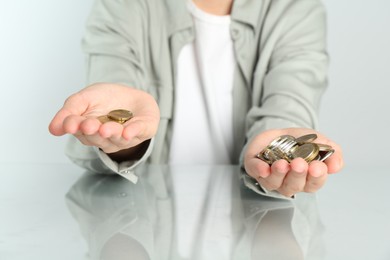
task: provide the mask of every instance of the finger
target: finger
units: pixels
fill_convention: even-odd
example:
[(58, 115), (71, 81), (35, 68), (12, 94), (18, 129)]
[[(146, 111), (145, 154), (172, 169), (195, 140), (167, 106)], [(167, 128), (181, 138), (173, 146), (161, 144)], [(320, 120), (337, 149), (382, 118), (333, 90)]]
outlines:
[(268, 177), (271, 173), (271, 167), (265, 162), (255, 157), (249, 159), (247, 159), (245, 163), (245, 169), (248, 174), (252, 177), (256, 179), (260, 178), (264, 178)]
[(148, 135), (147, 136), (148, 129), (147, 124), (149, 124), (141, 120), (132, 120), (132, 121), (125, 125), (122, 135), (122, 137), (126, 139), (126, 140), (130, 140), (136, 138), (142, 140), (148, 139), (152, 136)]
[(85, 120), (85, 117), (73, 115), (70, 115), (64, 119), (62, 128), (63, 126), (64, 133), (72, 134), (76, 134), (79, 133), (80, 128), (80, 124)]
[(56, 136), (60, 136), (65, 134), (66, 133), (63, 127), (63, 122), (66, 117), (70, 115), (69, 113), (63, 110), (59, 110), (52, 120), (49, 125), (49, 132), (54, 135)]
[(332, 146), (335, 150), (334, 154), (332, 155), (327, 159), (325, 161), (326, 164), (328, 169), (328, 173), (335, 173), (339, 171), (343, 168), (344, 164), (342, 150), (340, 146), (334, 143), (333, 142)]
[(122, 137), (123, 129), (124, 131), (124, 126), (121, 124), (113, 121), (109, 121), (101, 125), (100, 129), (99, 130), (100, 135), (104, 138), (114, 138), (118, 139)]
[(74, 94), (69, 97), (64, 103), (63, 107), (59, 110), (53, 118), (49, 125), (49, 130), (53, 135), (57, 135), (58, 136), (63, 135), (67, 133), (63, 126), (64, 122), (66, 118), (72, 115), (78, 115), (78, 116), (82, 115), (85, 110), (87, 109), (88, 105), (87, 103), (83, 101), (79, 94)]
[(290, 169), (289, 163), (287, 161), (283, 160), (279, 160), (272, 164), (271, 169), (271, 174), (266, 178), (260, 179), (261, 185), (268, 190), (275, 190), (279, 189), (282, 185), (285, 178)]
[(73, 135), (83, 144), (87, 146), (93, 146), (93, 144), (88, 141), (83, 134), (78, 133)]
[(312, 193), (318, 191), (325, 183), (327, 179), (328, 174), (327, 171), (328, 171), (327, 166), (322, 162), (318, 161), (314, 161), (309, 164), (308, 174), (307, 177), (307, 181), (305, 186), (304, 191)]
[(278, 191), (282, 194), (286, 196), (290, 197), (299, 192), (303, 191), (306, 183), (307, 172), (308, 170), (308, 165), (305, 160), (301, 158), (297, 158), (290, 162), (290, 171), (288, 172), (286, 177), (281, 187)]
[(111, 143), (118, 147), (118, 148), (125, 149), (129, 148), (135, 145), (132, 141), (126, 140), (126, 139), (122, 137), (124, 129), (124, 125), (114, 122), (108, 122), (104, 124), (100, 128), (99, 132), (102, 137), (109, 139)]
[(84, 135), (84, 138), (85, 142), (92, 146), (94, 146), (98, 147), (107, 153), (110, 153), (115, 152), (119, 150), (119, 148), (112, 144), (108, 139), (101, 137), (99, 133), (95, 133), (97, 134), (89, 135)]
[(97, 133), (98, 133), (101, 124), (98, 119), (94, 118), (87, 118), (81, 122), (79, 128), (80, 132), (85, 135), (93, 135)]
[(318, 136), (318, 140), (316, 140), (316, 142), (324, 144), (331, 146), (334, 150), (334, 153), (327, 159), (325, 161), (326, 164), (328, 169), (328, 173), (335, 173), (341, 170), (344, 166), (343, 155), (341, 147), (336, 143), (324, 136), (320, 134)]

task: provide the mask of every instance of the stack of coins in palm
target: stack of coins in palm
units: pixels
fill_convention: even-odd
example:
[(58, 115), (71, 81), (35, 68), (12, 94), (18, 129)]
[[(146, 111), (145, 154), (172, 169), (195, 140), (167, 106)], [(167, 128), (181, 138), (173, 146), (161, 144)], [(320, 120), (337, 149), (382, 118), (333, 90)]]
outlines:
[(111, 111), (106, 115), (99, 116), (98, 119), (101, 123), (112, 121), (122, 124), (126, 122), (132, 118), (133, 117), (133, 113), (130, 111), (122, 109), (117, 109)]
[(309, 134), (296, 138), (289, 135), (283, 135), (275, 139), (264, 149), (255, 156), (262, 160), (271, 165), (274, 162), (278, 160), (283, 159), (289, 162), (296, 158), (302, 158), (309, 163), (314, 160), (324, 161), (328, 158), (334, 153), (334, 149), (330, 146), (325, 144), (314, 143), (313, 141), (317, 138), (317, 134)]

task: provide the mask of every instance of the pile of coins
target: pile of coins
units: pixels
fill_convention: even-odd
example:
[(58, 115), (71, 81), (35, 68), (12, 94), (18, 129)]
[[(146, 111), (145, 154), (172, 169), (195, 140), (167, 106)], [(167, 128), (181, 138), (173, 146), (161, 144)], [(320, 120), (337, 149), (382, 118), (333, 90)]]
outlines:
[(289, 135), (283, 135), (279, 137), (274, 140), (264, 149), (260, 153), (255, 156), (264, 161), (270, 165), (274, 162), (278, 160), (283, 159), (289, 162), (296, 158), (302, 158), (309, 163), (314, 160), (324, 161), (328, 158), (334, 153), (334, 149), (330, 146), (325, 144), (313, 143), (313, 141), (317, 138), (317, 134), (309, 134), (296, 138)]
[(101, 123), (112, 121), (122, 124), (126, 122), (132, 118), (133, 117), (133, 113), (130, 111), (122, 109), (116, 109), (118, 110), (113, 110), (111, 111), (106, 115), (99, 116), (98, 119)]

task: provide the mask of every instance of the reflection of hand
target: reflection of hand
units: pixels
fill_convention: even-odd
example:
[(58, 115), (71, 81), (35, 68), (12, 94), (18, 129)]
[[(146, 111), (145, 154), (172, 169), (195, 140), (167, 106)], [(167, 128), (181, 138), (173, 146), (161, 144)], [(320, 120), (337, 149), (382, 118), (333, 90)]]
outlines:
[[(160, 117), (158, 105), (152, 96), (143, 91), (117, 84), (100, 83), (92, 85), (69, 97), (50, 123), (49, 130), (52, 134), (58, 136), (66, 134), (72, 134), (84, 144), (90, 146), (95, 146), (100, 148), (107, 153), (112, 153), (133, 147), (151, 138), (156, 134)], [(122, 125), (115, 122), (109, 122), (102, 124), (96, 117), (106, 114), (113, 109), (126, 109), (133, 112), (134, 117)]]
[[(248, 146), (245, 155), (244, 164), (246, 172), (251, 176), (257, 180), (262, 187), (268, 190), (275, 190), (284, 195), (290, 197), (299, 192), (316, 192), (325, 184), (328, 173), (334, 173), (340, 171), (343, 165), (343, 159), (341, 149), (338, 145), (319, 133), (311, 129), (297, 128), (289, 128), (287, 129), (269, 130), (257, 135)], [(291, 135), (297, 137), (314, 132), (318, 137), (314, 142), (331, 145), (335, 149), (335, 153), (323, 162), (317, 161), (313, 161), (308, 164), (301, 158), (297, 158), (289, 163), (284, 160), (278, 160), (270, 166), (265, 162), (257, 158), (256, 155), (270, 143), (274, 139), (282, 135)]]

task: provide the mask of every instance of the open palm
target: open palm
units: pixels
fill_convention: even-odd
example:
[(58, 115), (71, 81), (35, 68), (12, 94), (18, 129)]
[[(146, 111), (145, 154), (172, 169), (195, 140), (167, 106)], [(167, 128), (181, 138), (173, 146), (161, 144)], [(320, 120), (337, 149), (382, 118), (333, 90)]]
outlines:
[[(77, 137), (83, 144), (100, 148), (107, 153), (111, 153), (136, 146), (146, 140), (150, 139), (156, 134), (160, 117), (158, 105), (153, 97), (146, 92), (118, 84), (99, 83), (90, 86), (74, 94), (67, 99), (62, 107), (54, 117), (49, 126), (49, 130), (53, 135), (60, 136), (66, 134), (71, 134)], [(123, 109), (132, 111), (134, 117), (130, 120), (122, 125), (115, 122), (109, 122), (102, 124), (96, 117), (107, 114), (110, 110)]]
[[(246, 150), (244, 164), (247, 173), (258, 181), (261, 186), (268, 190), (274, 190), (288, 197), (300, 192), (316, 192), (325, 184), (328, 174), (340, 171), (343, 166), (343, 158), (340, 146), (320, 133), (311, 129), (301, 128), (289, 128), (285, 129), (268, 130), (255, 137), (249, 144)], [(316, 133), (317, 137), (316, 142), (329, 145), (334, 148), (335, 153), (323, 162), (319, 161), (313, 161), (308, 164), (303, 158), (296, 158), (289, 163), (285, 160), (279, 160), (275, 162), (270, 166), (265, 162), (257, 158), (256, 155), (270, 143), (274, 139), (282, 135), (289, 135), (297, 137), (312, 133)]]

